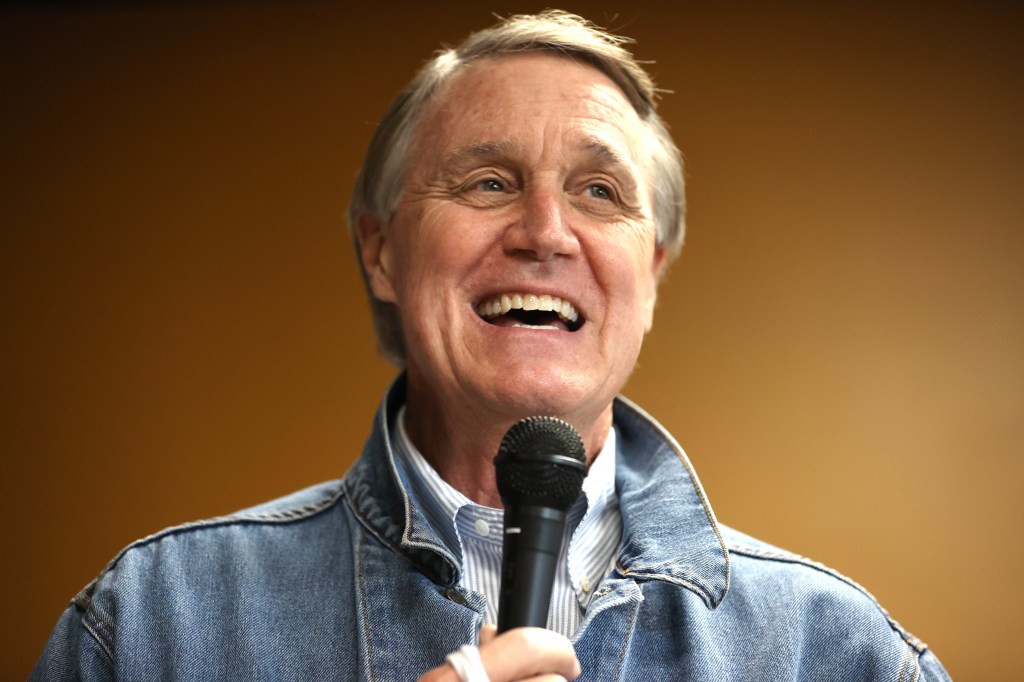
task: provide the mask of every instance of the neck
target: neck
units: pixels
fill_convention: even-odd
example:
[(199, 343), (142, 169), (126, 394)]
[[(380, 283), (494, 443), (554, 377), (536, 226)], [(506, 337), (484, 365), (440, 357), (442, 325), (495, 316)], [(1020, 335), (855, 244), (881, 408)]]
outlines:
[[(495, 413), (479, 405), (466, 406), (454, 409), (435, 398), (429, 390), (423, 391), (410, 376), (405, 413), (405, 427), (412, 442), (444, 480), (475, 503), (496, 508), (503, 507), (496, 485), (493, 460), (508, 429), (516, 422), (535, 414)], [(611, 426), (612, 409), (608, 407), (596, 415), (555, 415), (571, 424), (579, 431), (586, 448), (588, 467), (603, 446)]]

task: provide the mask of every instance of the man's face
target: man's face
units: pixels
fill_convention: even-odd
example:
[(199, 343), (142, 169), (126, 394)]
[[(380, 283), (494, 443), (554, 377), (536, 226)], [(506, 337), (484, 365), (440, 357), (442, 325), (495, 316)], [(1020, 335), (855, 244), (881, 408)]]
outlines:
[(646, 136), (641, 121), (621, 91), (596, 69), (550, 54), (530, 53), (475, 62), (447, 83), (428, 106), (416, 129), (405, 186), (391, 222), (380, 227), (375, 262), (368, 270), (375, 296), (398, 305), (407, 343), (410, 395), (425, 395), (456, 414), (499, 413), (513, 419), (534, 414), (555, 414), (571, 420), (593, 419), (605, 413), (630, 374), (651, 321), (662, 251), (656, 248), (648, 179), (643, 169)]

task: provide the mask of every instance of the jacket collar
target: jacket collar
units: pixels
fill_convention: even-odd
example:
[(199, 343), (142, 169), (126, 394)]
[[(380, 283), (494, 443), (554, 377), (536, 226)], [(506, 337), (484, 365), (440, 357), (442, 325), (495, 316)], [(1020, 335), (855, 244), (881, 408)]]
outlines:
[(654, 419), (631, 401), (620, 396), (613, 405), (613, 419), (621, 437), (616, 470), (616, 482), (624, 523), (622, 546), (617, 563), (620, 572), (637, 580), (658, 579), (678, 584), (695, 592), (709, 608), (716, 608), (728, 590), (730, 572), (729, 555), (710, 504), (688, 458), (673, 437)]
[[(729, 584), (729, 557), (709, 503), (686, 455), (664, 428), (632, 402), (620, 397), (613, 404), (614, 420), (620, 436), (616, 472), (616, 485), (624, 522), (622, 545), (616, 564), (618, 572), (637, 580), (661, 580), (680, 585), (696, 593), (710, 609), (716, 607), (724, 597)], [(374, 536), (404, 555), (440, 585), (453, 586), (458, 583), (462, 567), (430, 525), (422, 511), (414, 505), (408, 492), (409, 486), (396, 464), (390, 436), (390, 424), (406, 398), (406, 381), (403, 373), (390, 385), (375, 419), (373, 430), (360, 457), (343, 479), (346, 495), (357, 517)]]
[(404, 481), (397, 465), (390, 433), (393, 420), (406, 399), (406, 375), (401, 373), (386, 392), (375, 418), (373, 429), (360, 457), (346, 475), (343, 482), (347, 497), (356, 515), (368, 530), (386, 544), (406, 556), (434, 581), (445, 586), (453, 586), (458, 583), (461, 570), (460, 564), (433, 530), (422, 510), (412, 503), (408, 481)]

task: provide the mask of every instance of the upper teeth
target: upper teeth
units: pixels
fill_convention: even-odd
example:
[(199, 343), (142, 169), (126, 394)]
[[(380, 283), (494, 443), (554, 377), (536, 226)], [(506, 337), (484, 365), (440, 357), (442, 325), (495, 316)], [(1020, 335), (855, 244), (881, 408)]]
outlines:
[(557, 313), (561, 319), (574, 323), (578, 318), (578, 314), (574, 306), (567, 300), (547, 295), (542, 295), (514, 293), (512, 294), (503, 294), (484, 301), (478, 305), (478, 312), (485, 317), (494, 317), (507, 313), (513, 309), (549, 311)]

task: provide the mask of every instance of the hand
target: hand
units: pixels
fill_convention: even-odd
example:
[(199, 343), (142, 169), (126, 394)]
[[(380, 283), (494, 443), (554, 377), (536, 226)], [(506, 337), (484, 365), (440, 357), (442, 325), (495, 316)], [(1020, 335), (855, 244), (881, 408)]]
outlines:
[[(533, 627), (512, 629), (498, 636), (494, 625), (486, 625), (481, 629), (479, 650), (482, 662), (492, 682), (565, 682), (576, 678), (582, 671), (570, 641), (564, 636), (549, 630)], [(419, 678), (419, 682), (462, 682), (450, 663), (445, 664), (429, 671)]]

